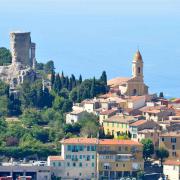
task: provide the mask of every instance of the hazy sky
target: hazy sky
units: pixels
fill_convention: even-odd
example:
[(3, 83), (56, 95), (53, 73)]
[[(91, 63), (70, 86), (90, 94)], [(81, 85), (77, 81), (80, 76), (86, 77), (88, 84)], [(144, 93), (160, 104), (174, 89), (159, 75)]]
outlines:
[(31, 31), (32, 41), (37, 42), (37, 60), (43, 62), (52, 59), (55, 61), (56, 71), (64, 71), (65, 75), (73, 73), (78, 76), (81, 73), (84, 78), (101, 75), (102, 70), (106, 70), (109, 78), (120, 76), (131, 76), (131, 63), (133, 55), (138, 47), (142, 53), (145, 69), (145, 82), (149, 85), (152, 92), (164, 91), (167, 96), (180, 96), (180, 0), (0, 0), (0, 46), (4, 46), (9, 47), (9, 32), (14, 30)]

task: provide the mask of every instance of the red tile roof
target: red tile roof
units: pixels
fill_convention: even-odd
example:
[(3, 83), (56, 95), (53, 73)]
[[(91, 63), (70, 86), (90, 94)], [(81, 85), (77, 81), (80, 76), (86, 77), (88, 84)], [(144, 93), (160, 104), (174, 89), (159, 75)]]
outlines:
[(60, 141), (64, 144), (97, 144), (97, 139), (95, 138), (68, 138), (70, 139), (65, 139), (62, 141)]
[(180, 161), (178, 160), (169, 160), (171, 159), (167, 160), (162, 164), (167, 165), (180, 165)]
[(139, 120), (135, 122), (130, 124), (130, 126), (139, 126), (147, 122), (146, 120)]
[(62, 156), (49, 156), (48, 158), (52, 161), (60, 161), (64, 160)]
[(119, 110), (116, 109), (109, 109), (111, 110), (101, 111), (100, 114), (103, 115), (109, 115), (113, 114)]
[(110, 139), (100, 139), (99, 142), (100, 145), (137, 145), (141, 146), (143, 145), (138, 142), (131, 140), (124, 140)]
[(125, 77), (119, 77), (112, 79), (108, 81), (108, 85), (111, 87), (116, 87), (120, 85), (128, 82), (131, 78)]

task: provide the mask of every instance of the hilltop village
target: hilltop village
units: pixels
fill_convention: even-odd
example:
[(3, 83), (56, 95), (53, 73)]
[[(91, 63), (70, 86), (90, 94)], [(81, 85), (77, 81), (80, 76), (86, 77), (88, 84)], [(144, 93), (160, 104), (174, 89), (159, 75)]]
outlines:
[(0, 175), (0, 179), (23, 179), (44, 180), (57, 179), (88, 180), (97, 179), (102, 180), (147, 179), (163, 179), (176, 180), (180, 179), (180, 99), (176, 98), (170, 100), (165, 98), (161, 92), (160, 95), (148, 93), (148, 87), (144, 81), (144, 77), (143, 68), (146, 64), (139, 50), (137, 51), (132, 59), (132, 77), (117, 77), (108, 81), (105, 70), (99, 79), (95, 78), (83, 80), (81, 74), (78, 80), (73, 74), (71, 77), (65, 76), (63, 72), (60, 74), (54, 71), (53, 61), (46, 64), (37, 63), (35, 55), (35, 43), (31, 42), (30, 32), (11, 32), (10, 38), (12, 61), (10, 64), (3, 64), (0, 68), (0, 77), (1, 81), (0, 90), (0, 102), (2, 106), (0, 110), (1, 145), (0, 150), (1, 156)]

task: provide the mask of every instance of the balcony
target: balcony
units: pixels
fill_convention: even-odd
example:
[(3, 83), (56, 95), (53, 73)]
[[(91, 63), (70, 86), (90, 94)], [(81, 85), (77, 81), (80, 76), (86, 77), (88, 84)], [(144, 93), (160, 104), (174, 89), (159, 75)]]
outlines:
[(132, 154), (117, 154), (115, 160), (118, 161), (132, 161), (136, 159)]
[(72, 161), (78, 161), (78, 158), (72, 158)]

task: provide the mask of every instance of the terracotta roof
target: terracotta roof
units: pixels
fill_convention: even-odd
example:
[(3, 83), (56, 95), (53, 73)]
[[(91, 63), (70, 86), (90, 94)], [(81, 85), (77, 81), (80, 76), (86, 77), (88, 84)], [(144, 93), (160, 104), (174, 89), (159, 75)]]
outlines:
[(127, 77), (118, 77), (110, 80), (108, 80), (107, 84), (111, 87), (116, 87), (123, 84), (128, 82), (131, 78)]
[(167, 160), (162, 164), (167, 165), (180, 165), (180, 161), (178, 160), (169, 160), (171, 159)]
[(146, 120), (139, 120), (135, 122), (130, 124), (130, 126), (139, 126), (147, 122)]
[(129, 124), (129, 121), (134, 120), (134, 117), (133, 116), (119, 115), (115, 115), (103, 121), (106, 122), (114, 122), (125, 123)]
[(99, 144), (102, 145), (138, 145), (142, 146), (143, 145), (138, 142), (131, 140), (124, 140), (110, 139), (101, 139), (100, 141), (99, 139)]
[(143, 99), (145, 100), (145, 96), (130, 96), (128, 99), (128, 100), (133, 102)]
[(82, 110), (78, 109), (80, 110), (75, 110), (69, 113), (72, 115), (77, 115), (82, 113), (84, 111)]
[(109, 110), (101, 111), (100, 114), (103, 115), (110, 115), (118, 111), (118, 109), (111, 109)]
[(172, 131), (170, 132), (163, 133), (159, 136), (164, 137), (180, 137), (180, 132), (176, 131)]
[(140, 51), (138, 50), (135, 54), (133, 59), (134, 61), (138, 61), (138, 60), (142, 61), (142, 57)]
[(64, 144), (97, 144), (97, 139), (95, 138), (68, 138), (70, 139), (65, 139), (62, 141), (60, 141)]
[(176, 99), (172, 101), (173, 103), (178, 104), (180, 103), (180, 98), (176, 98)]
[(175, 109), (175, 114), (176, 116), (180, 116), (180, 109)]
[(64, 160), (62, 156), (49, 156), (48, 158), (52, 161), (60, 161)]
[(162, 111), (166, 111), (170, 109), (170, 108), (167, 107), (163, 105), (161, 106), (152, 106), (154, 107), (148, 106), (144, 107), (140, 109), (142, 112), (152, 113), (156, 114), (161, 112)]

